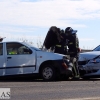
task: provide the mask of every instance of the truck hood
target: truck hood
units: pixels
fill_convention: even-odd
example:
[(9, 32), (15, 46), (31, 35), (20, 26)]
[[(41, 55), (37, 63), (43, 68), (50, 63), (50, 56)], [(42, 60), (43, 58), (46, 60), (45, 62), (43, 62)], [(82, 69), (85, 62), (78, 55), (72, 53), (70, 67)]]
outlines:
[(42, 58), (48, 60), (57, 60), (62, 59), (64, 55), (56, 53), (50, 52), (41, 51), (37, 51), (37, 58)]
[(88, 52), (80, 53), (79, 56), (79, 61), (83, 61), (92, 59), (99, 55), (100, 55), (100, 51), (90, 51), (92, 52)]

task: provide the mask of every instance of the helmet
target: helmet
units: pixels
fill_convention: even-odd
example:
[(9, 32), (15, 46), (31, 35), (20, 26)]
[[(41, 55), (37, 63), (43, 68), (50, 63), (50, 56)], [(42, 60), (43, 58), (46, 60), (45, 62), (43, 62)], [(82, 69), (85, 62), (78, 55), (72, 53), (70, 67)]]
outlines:
[(65, 30), (65, 33), (69, 33), (73, 34), (77, 32), (77, 30), (73, 30), (71, 27), (67, 27)]
[(66, 33), (72, 32), (73, 29), (71, 27), (67, 27), (65, 30), (65, 34)]

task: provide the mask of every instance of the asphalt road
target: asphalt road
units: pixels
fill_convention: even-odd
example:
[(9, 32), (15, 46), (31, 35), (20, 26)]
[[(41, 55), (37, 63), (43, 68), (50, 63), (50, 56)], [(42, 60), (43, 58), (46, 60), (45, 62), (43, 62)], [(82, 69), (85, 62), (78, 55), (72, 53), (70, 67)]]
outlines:
[(10, 100), (100, 100), (100, 79), (83, 80), (82, 79), (80, 80), (69, 80), (65, 81), (63, 80), (51, 82), (44, 82), (41, 80), (30, 79), (28, 78), (24, 79), (22, 78), (18, 79), (14, 78), (16, 79), (0, 79), (0, 88), (10, 88), (11, 90), (11, 95)]

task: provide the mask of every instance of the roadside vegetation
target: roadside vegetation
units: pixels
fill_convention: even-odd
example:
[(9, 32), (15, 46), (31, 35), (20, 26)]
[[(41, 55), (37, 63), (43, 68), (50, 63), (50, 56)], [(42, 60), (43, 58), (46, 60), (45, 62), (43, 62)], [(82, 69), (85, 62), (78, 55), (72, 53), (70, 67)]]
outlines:
[[(27, 39), (22, 38), (18, 39), (18, 40), (31, 43), (32, 45), (37, 47), (38, 48), (42, 48), (43, 44), (41, 41), (41, 39), (38, 39), (36, 43), (32, 41), (30, 41)], [(83, 47), (82, 49), (81, 47), (81, 52), (88, 52), (92, 50), (92, 49), (87, 48)]]

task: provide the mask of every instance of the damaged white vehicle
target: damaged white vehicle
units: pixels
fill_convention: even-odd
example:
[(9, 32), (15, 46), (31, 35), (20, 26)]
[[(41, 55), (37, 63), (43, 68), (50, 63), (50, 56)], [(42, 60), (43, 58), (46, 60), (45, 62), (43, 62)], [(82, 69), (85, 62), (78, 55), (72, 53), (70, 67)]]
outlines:
[(72, 74), (72, 67), (70, 62), (69, 61), (64, 55), (56, 54), (50, 52), (46, 52), (32, 46), (32, 45), (25, 42), (11, 41), (7, 42), (0, 42), (0, 76), (10, 76), (29, 75), (38, 75), (43, 79), (47, 81), (55, 80), (58, 76), (60, 76), (64, 75), (68, 77)]
[(79, 61), (78, 61), (80, 73), (81, 77), (85, 78), (89, 78), (100, 77), (100, 45), (96, 47), (96, 48), (89, 52), (80, 53), (79, 56)]

